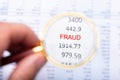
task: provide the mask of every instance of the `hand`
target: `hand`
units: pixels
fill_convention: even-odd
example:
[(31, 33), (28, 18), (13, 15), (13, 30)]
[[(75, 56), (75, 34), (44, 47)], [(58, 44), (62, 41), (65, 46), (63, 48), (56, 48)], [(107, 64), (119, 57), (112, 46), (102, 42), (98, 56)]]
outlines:
[[(6, 23), (0, 22), (0, 54), (1, 66), (2, 66), (9, 63), (13, 62), (17, 62), (16, 68), (15, 68), (10, 77), (9, 80), (33, 80), (35, 76), (39, 70), (44, 65), (46, 61), (46, 60), (43, 54), (41, 53), (34, 53), (32, 50), (32, 48), (40, 44), (36, 43), (40, 41), (39, 40), (33, 32), (32, 30), (27, 27), (26, 26), (26, 25), (15, 23)], [(12, 54), (11, 55), (5, 58), (2, 57), (3, 53), (6, 49), (8, 51)]]

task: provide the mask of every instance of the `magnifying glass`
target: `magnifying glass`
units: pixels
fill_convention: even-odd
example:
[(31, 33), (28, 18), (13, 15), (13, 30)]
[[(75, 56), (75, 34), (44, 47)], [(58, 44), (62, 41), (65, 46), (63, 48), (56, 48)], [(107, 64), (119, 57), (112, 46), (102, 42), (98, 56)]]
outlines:
[(41, 45), (38, 49), (42, 51), (45, 55), (48, 61), (52, 62), (54, 65), (65, 68), (74, 68), (79, 67), (85, 64), (91, 60), (95, 54), (96, 53), (97, 45), (97, 33), (96, 28), (91, 20), (87, 17), (82, 14), (74, 12), (70, 12), (66, 13), (60, 14), (52, 18), (46, 25), (43, 30), (42, 34)]

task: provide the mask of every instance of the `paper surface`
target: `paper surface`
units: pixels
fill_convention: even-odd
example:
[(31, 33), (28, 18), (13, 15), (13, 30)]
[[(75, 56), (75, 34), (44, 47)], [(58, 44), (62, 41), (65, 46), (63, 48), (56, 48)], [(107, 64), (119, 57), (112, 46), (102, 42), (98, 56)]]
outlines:
[[(86, 64), (81, 67), (74, 69), (63, 69), (55, 66), (49, 62), (48, 62), (38, 74), (35, 80), (120, 80), (120, 62), (119, 64), (120, 58), (120, 4), (119, 6), (120, 1), (118, 0), (0, 0), (0, 21), (14, 22), (18, 22), (23, 23), (27, 25), (37, 34), (40, 39), (42, 35), (42, 30), (47, 22), (54, 16), (65, 12), (79, 12), (85, 15), (91, 19), (94, 23), (97, 29), (99, 42), (98, 41), (98, 46), (97, 51), (94, 57), (90, 62)], [(14, 64), (10, 64), (10, 65), (0, 68), (0, 80), (7, 80), (9, 76), (10, 72), (11, 73), (15, 66)]]

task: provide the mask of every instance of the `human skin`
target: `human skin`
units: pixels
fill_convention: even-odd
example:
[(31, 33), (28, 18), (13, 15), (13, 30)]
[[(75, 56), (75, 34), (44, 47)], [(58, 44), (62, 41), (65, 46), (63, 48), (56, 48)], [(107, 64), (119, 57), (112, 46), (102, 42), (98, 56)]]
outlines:
[[(38, 38), (31, 29), (27, 27), (27, 26), (23, 24), (15, 23), (0, 22), (0, 63), (1, 61), (0, 65), (3, 67), (5, 67), (3, 66), (12, 62), (17, 62), (16, 67), (11, 74), (9, 78), (9, 80), (33, 80), (38, 72), (42, 67), (45, 64), (46, 60), (43, 54), (44, 53), (38, 52), (39, 53), (34, 53), (32, 50), (32, 48), (38, 45), (39, 45), (41, 44), (37, 44), (40, 42)], [(10, 52), (10, 56), (4, 58), (3, 55), (4, 51), (8, 51)]]

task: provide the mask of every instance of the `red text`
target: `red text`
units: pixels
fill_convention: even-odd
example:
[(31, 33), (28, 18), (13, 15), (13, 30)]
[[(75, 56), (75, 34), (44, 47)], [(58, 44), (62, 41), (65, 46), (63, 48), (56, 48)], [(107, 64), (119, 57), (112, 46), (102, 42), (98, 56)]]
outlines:
[(60, 39), (71, 40), (80, 40), (81, 38), (81, 36), (79, 35), (72, 35), (64, 34), (60, 34)]

